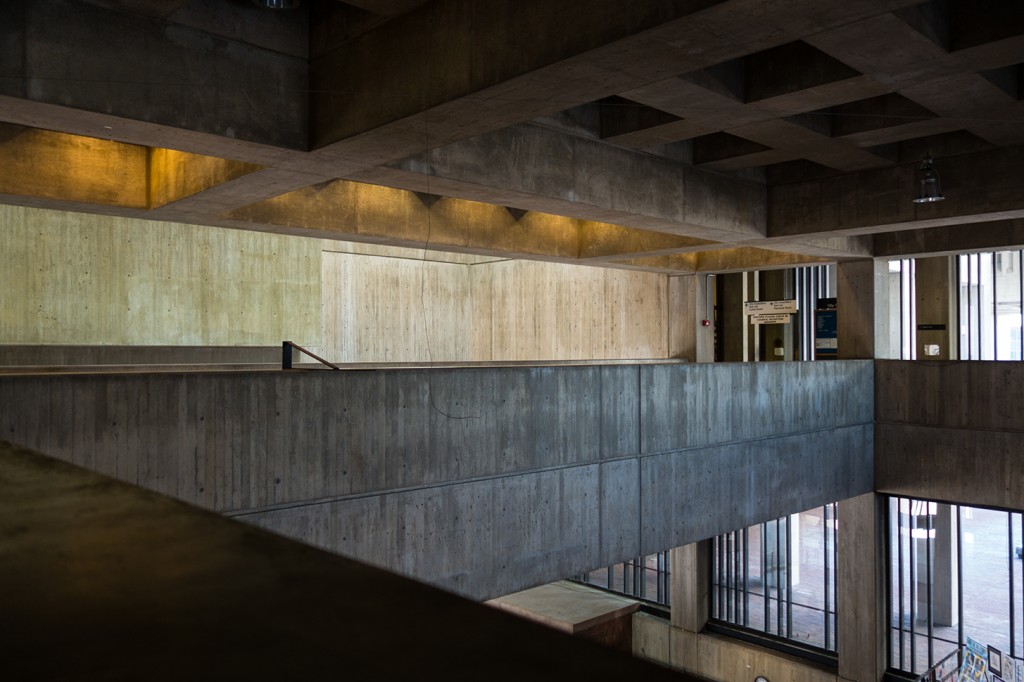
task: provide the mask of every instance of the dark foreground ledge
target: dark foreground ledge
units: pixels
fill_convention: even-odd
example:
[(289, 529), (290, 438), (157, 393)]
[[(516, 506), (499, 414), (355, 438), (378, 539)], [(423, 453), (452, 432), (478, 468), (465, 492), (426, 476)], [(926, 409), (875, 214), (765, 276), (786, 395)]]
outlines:
[(686, 679), (670, 671), (547, 629), (425, 585), (324, 552), (0, 441), (0, 643), (6, 679), (150, 679), (486, 679), (490, 680), (583, 679)]

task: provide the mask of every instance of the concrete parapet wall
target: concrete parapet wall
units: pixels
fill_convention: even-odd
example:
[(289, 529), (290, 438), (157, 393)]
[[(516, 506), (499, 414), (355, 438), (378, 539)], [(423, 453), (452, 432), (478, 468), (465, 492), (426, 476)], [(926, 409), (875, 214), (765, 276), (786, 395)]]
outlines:
[(879, 492), (977, 505), (1017, 509), (1024, 508), (1024, 469), (1020, 465), (1020, 454), (1024, 449), (1024, 364), (1012, 362), (918, 362), (876, 361), (876, 487)]
[(871, 491), (873, 366), (868, 360), (830, 363), (612, 365), (409, 369), (325, 372), (0, 376), (0, 433), (4, 438), (119, 478), (477, 598), (493, 597), (782, 515)]
[(158, 365), (175, 364), (186, 365), (209, 364), (273, 363), (280, 366), (282, 353), (280, 345), (268, 346), (159, 346), (137, 345), (132, 346), (88, 345), (14, 345), (0, 344), (0, 367), (23, 366), (49, 366), (53, 367), (119, 365)]
[(761, 675), (770, 680), (785, 680), (793, 682), (835, 682), (840, 679), (835, 673), (802, 660), (732, 638), (705, 633), (695, 633), (671, 626), (667, 620), (642, 613), (633, 615), (634, 655), (711, 680), (751, 680)]

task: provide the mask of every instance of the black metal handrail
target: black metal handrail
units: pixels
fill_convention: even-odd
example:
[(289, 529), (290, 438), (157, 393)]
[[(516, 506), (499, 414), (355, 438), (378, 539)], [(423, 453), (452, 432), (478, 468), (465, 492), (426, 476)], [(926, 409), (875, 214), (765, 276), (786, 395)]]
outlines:
[(334, 370), (342, 370), (338, 366), (322, 358), (303, 347), (290, 341), (284, 341), (282, 345), (282, 369), (293, 369), (293, 356), (292, 349), (295, 349), (311, 357)]

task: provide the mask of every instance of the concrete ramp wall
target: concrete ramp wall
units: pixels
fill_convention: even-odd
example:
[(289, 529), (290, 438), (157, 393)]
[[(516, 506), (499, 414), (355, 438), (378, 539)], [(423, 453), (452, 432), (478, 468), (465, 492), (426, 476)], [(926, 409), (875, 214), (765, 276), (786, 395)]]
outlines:
[(409, 580), (334, 556), (0, 441), (0, 588), (5, 680), (204, 680), (439, 679), (508, 681), (565, 679), (674, 681), (694, 679)]
[(876, 361), (876, 485), (879, 492), (977, 505), (1016, 509), (1024, 508), (1024, 380), (1024, 362), (920, 362)]
[(611, 365), (120, 375), (0, 376), (0, 433), (5, 439), (275, 531), (480, 599), (492, 597), (873, 490), (872, 361), (810, 363)]

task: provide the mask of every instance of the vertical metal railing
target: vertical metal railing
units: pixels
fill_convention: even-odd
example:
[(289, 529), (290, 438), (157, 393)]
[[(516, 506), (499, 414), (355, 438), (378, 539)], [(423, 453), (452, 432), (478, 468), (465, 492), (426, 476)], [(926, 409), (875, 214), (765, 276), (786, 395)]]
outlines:
[(998, 349), (998, 333), (999, 329), (998, 318), (998, 300), (997, 277), (997, 271), (994, 254), (989, 255), (990, 268), (992, 275), (992, 304), (993, 330), (992, 339), (993, 353), (992, 360), (999, 360)]
[(839, 517), (839, 508), (837, 503), (830, 503), (826, 508), (830, 508), (833, 521), (829, 528), (832, 535), (832, 559), (833, 573), (830, 585), (833, 607), (831, 615), (831, 620), (834, 634), (831, 649), (835, 651), (838, 647), (839, 626), (837, 617), (838, 601), (837, 589), (838, 579), (838, 539)]
[(792, 551), (792, 516), (788, 514), (785, 518), (785, 524), (786, 534), (784, 542), (785, 552), (785, 560), (786, 592), (785, 596), (786, 612), (786, 637), (792, 639), (793, 612)]
[(745, 588), (743, 592), (743, 612), (742, 625), (746, 626), (749, 625), (750, 608), (749, 599), (749, 589), (745, 589), (750, 584), (749, 577), (749, 529), (745, 527), (742, 531), (743, 541), (743, 555), (742, 559), (743, 573), (743, 584)]
[(823, 579), (824, 611), (824, 620), (823, 624), (824, 638), (824, 648), (830, 649), (830, 637), (831, 633), (830, 622), (830, 572), (829, 568), (831, 553), (829, 545), (829, 506), (827, 505), (822, 508), (823, 516), (823, 524), (822, 522), (823, 535), (822, 539), (823, 543), (824, 562)]
[(781, 561), (782, 547), (780, 523), (779, 520), (775, 520), (775, 564), (774, 568), (776, 595), (776, 634), (781, 636), (783, 631), (783, 618), (784, 610), (782, 607), (782, 575), (781, 571), (782, 567)]
[(768, 533), (767, 535), (768, 522), (760, 524), (761, 550), (761, 570), (764, 620), (763, 631), (767, 633), (770, 632), (771, 614), (770, 588), (767, 543), (768, 543)]
[[(820, 508), (821, 540), (817, 547), (820, 554), (814, 555), (810, 548), (798, 553), (796, 534), (797, 515), (789, 515), (751, 527), (721, 534), (711, 539), (711, 580), (709, 599), (712, 620), (731, 626), (746, 628), (784, 641), (790, 640), (828, 651), (836, 650), (836, 568), (838, 557), (836, 534), (837, 505), (833, 503)], [(815, 585), (821, 590), (797, 590), (796, 569), (798, 563), (809, 562), (808, 571), (820, 566), (821, 578), (816, 584), (804, 578), (800, 587)], [(752, 543), (751, 535), (756, 532), (760, 539)], [(760, 583), (754, 581), (755, 573), (760, 575)], [(759, 618), (752, 618), (760, 608)]]
[(956, 523), (957, 569), (958, 601), (957, 609), (958, 617), (958, 643), (962, 643), (966, 642), (964, 628), (963, 577), (963, 558), (961, 516), (961, 509), (957, 505), (954, 510), (954, 516)]
[(917, 524), (915, 516), (908, 500), (909, 525), (910, 529), (908, 546), (909, 562), (908, 570), (909, 584), (909, 626), (910, 670), (914, 671), (916, 667), (916, 633), (915, 629), (917, 617), (917, 583), (918, 579), (914, 537)]
[(574, 582), (595, 586), (613, 592), (664, 606), (670, 606), (671, 595), (670, 584), (670, 568), (669, 551), (665, 551), (643, 557), (637, 557), (624, 562), (571, 577)]
[(934, 524), (930, 504), (924, 506), (926, 525), (924, 538), (926, 561), (926, 578), (927, 583), (926, 600), (927, 652), (927, 665), (929, 669), (934, 663), (934, 585), (933, 550)]
[(1010, 656), (1016, 656), (1015, 637), (1015, 587), (1014, 564), (1015, 556), (1014, 552), (1013, 531), (1013, 521), (1012, 514), (1007, 512), (1007, 561), (1010, 599), (1009, 604), (1010, 651)]
[[(1020, 343), (1019, 354), (1019, 359), (1024, 361), (1024, 249), (1017, 251), (1018, 289), (1018, 306), (1020, 314), (1020, 320), (1021, 326), (1019, 336)], [(1021, 540), (1024, 541), (1024, 536)]]

